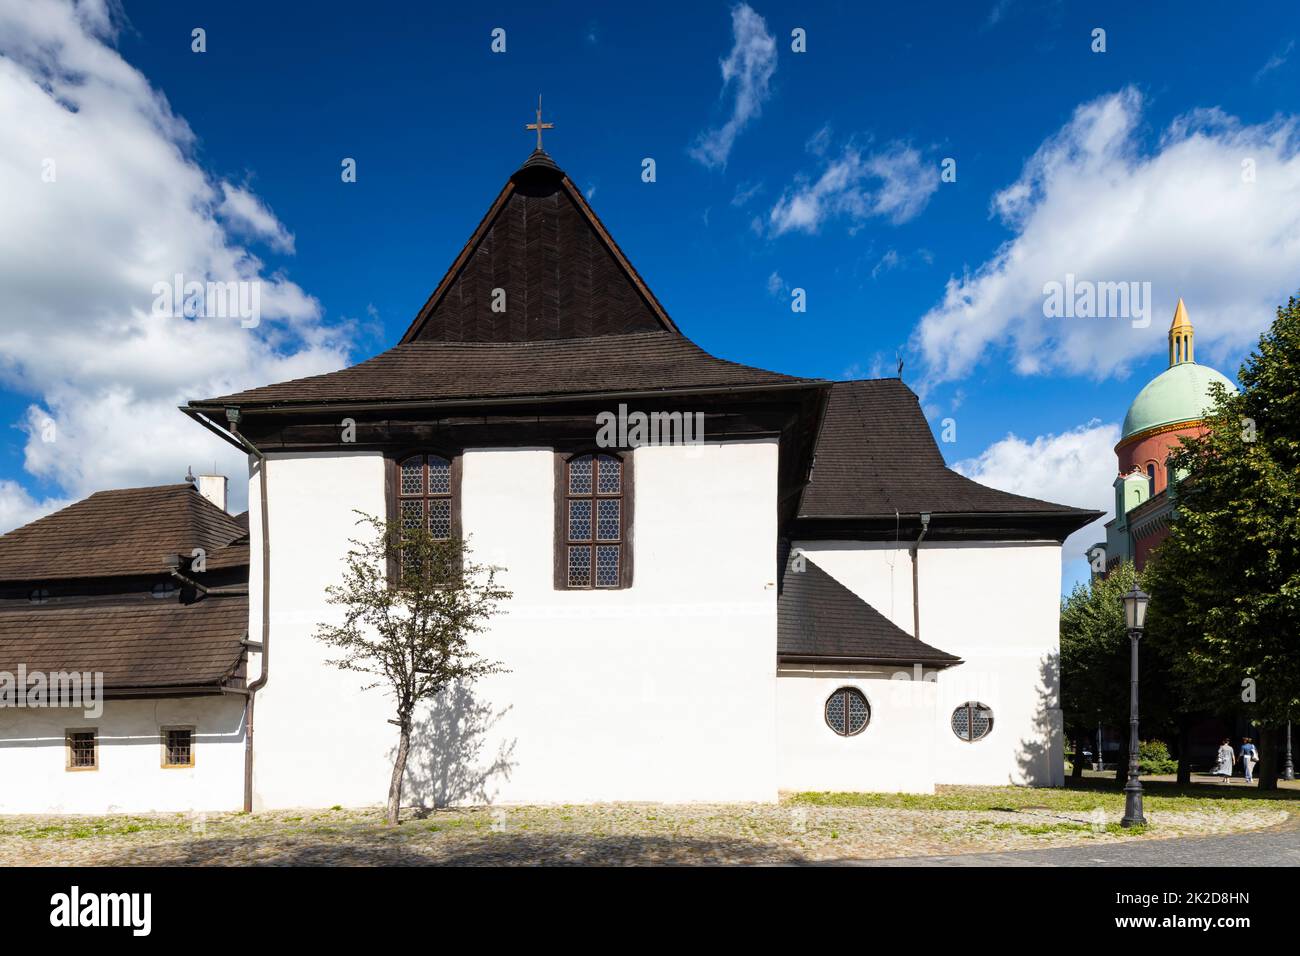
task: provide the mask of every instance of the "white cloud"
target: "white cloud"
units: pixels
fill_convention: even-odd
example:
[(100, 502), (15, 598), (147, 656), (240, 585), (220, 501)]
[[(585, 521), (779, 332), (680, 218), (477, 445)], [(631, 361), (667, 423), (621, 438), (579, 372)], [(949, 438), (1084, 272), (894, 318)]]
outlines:
[(235, 230), (250, 237), (263, 240), (276, 250), (290, 254), (294, 253), (294, 238), (260, 199), (246, 189), (223, 182), (221, 186), (223, 197), (217, 212)]
[(0, 532), (21, 526), (72, 503), (72, 499), (49, 498), (38, 500), (33, 496), (19, 483), (9, 480), (0, 480)]
[(806, 151), (817, 157), (825, 156), (832, 143), (832, 128), (828, 122), (816, 131), (805, 144)]
[(1118, 468), (1113, 448), (1121, 436), (1118, 424), (1093, 421), (1064, 433), (1039, 436), (1029, 442), (1012, 434), (990, 445), (981, 455), (952, 464), (954, 470), (982, 484), (1005, 491), (1062, 504), (1105, 512), (1104, 516), (1071, 535), (1064, 543), (1061, 556), (1068, 575), (1086, 575), (1088, 568), (1084, 553), (1089, 546), (1105, 537), (1104, 524), (1113, 514), (1113, 483)]
[(733, 97), (730, 117), (720, 126), (702, 132), (688, 153), (705, 167), (716, 168), (725, 167), (736, 138), (749, 122), (760, 115), (763, 103), (770, 98), (770, 82), (777, 66), (776, 43), (763, 18), (746, 3), (741, 3), (732, 8), (733, 47), (726, 58), (720, 61), (723, 84), (721, 96), (725, 98), (730, 93)]
[(1253, 78), (1253, 83), (1258, 84), (1269, 73), (1283, 66), (1295, 46), (1295, 41), (1291, 38), (1278, 53), (1272, 55), (1256, 73)]
[(763, 189), (763, 183), (760, 181), (755, 183), (744, 182), (738, 185), (731, 200), (731, 205), (738, 208), (743, 207)]
[(772, 296), (778, 296), (788, 287), (777, 271), (773, 271), (769, 276), (766, 283), (768, 294)]
[(891, 248), (887, 250), (871, 269), (871, 279), (878, 279), (880, 275), (897, 269), (901, 270), (932, 265), (933, 261), (933, 253), (928, 249), (923, 247), (917, 249), (910, 253), (900, 253), (897, 249)]
[[(290, 235), (261, 199), (244, 190), (230, 191), (193, 159), (194, 134), (150, 83), (113, 49), (113, 9), (101, 2), (45, 2), (0, 4), (0, 180), (6, 183), (0, 261), (0, 384), (34, 399), (19, 425), (27, 432), (24, 468), (74, 499), (104, 488), (180, 481), (190, 463), (198, 470), (214, 463), (233, 477), (232, 490), (238, 504), (245, 457), (188, 420), (175, 409), (184, 401), (340, 367), (347, 359), (346, 327), (323, 325), (319, 303), (282, 274), (268, 274), (258, 256), (232, 238), (231, 231), (282, 246)], [(260, 282), (262, 322), (255, 328), (242, 328), (239, 319), (185, 319), (153, 315), (154, 283), (171, 282), (177, 273), (189, 280)], [(0, 521), (15, 525), (63, 502), (57, 498), (38, 502), (16, 482), (0, 482)], [(41, 426), (52, 419), (53, 436)]]
[[(1124, 372), (1131, 361), (1159, 353), (1178, 296), (1184, 297), (1197, 331), (1198, 359), (1212, 361), (1250, 343), (1270, 320), (1274, 306), (1296, 288), (1296, 264), (1300, 259), (1300, 129), (1294, 116), (1250, 127), (1216, 109), (1194, 111), (1175, 120), (1152, 148), (1144, 146), (1140, 133), (1143, 103), (1139, 92), (1130, 88), (1079, 106), (1071, 120), (1038, 148), (1016, 181), (993, 197), (992, 210), (1015, 234), (975, 271), (950, 278), (942, 301), (922, 317), (913, 342), (924, 354), (933, 381), (958, 379), (992, 351), (1008, 353), (1021, 375), (1061, 370), (1100, 378)], [(1150, 327), (1137, 329), (1129, 319), (1046, 319), (1043, 309), (1045, 282), (1064, 282), (1068, 273), (1087, 280), (1151, 282), (1154, 302)]]
[(898, 267), (902, 261), (900, 255), (896, 250), (891, 248), (885, 253), (872, 269), (871, 275), (874, 280), (882, 272), (886, 272)]
[(800, 174), (792, 186), (786, 189), (769, 212), (769, 229), (774, 236), (793, 231), (816, 233), (827, 220), (844, 217), (855, 227), (872, 217), (882, 217), (898, 224), (913, 218), (922, 211), (939, 184), (938, 170), (924, 161), (917, 149), (895, 142), (881, 152), (866, 154), (850, 144), (837, 156), (824, 162), (816, 178)]

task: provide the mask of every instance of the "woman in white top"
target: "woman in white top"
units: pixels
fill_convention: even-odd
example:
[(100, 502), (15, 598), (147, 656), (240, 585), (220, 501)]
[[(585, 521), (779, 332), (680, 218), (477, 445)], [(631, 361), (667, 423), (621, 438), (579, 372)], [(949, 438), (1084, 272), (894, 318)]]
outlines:
[(1232, 776), (1235, 759), (1235, 754), (1229, 740), (1224, 737), (1217, 753), (1217, 761), (1212, 774), (1222, 778), (1224, 783)]

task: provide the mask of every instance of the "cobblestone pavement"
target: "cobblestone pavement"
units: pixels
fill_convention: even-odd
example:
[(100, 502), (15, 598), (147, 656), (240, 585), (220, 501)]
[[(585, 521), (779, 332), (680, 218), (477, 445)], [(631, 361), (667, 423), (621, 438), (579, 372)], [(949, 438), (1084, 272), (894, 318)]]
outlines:
[(1193, 842), (1276, 826), (1289, 818), (1285, 805), (1270, 801), (1150, 799), (1153, 825), (1141, 834), (1121, 830), (1122, 794), (1034, 791), (1021, 788), (946, 788), (934, 797), (867, 796), (875, 804), (918, 802), (925, 806), (827, 805), (789, 801), (774, 805), (667, 805), (627, 804), (408, 811), (399, 827), (385, 827), (379, 810), (266, 811), (255, 814), (166, 814), (106, 817), (0, 816), (0, 865), (536, 865), (781, 864), (826, 863), (908, 855), (908, 860), (1013, 863), (1024, 856), (1014, 851), (1054, 852), (1048, 847), (1075, 847), (1084, 861), (1145, 845)]
[(1259, 867), (1300, 866), (1300, 818), (1294, 816), (1278, 826), (1224, 836), (1175, 838), (1086, 847), (1068, 847), (992, 853), (978, 853), (904, 858), (840, 861), (849, 865), (943, 867), (959, 866), (1034, 867), (1143, 867), (1166, 866)]

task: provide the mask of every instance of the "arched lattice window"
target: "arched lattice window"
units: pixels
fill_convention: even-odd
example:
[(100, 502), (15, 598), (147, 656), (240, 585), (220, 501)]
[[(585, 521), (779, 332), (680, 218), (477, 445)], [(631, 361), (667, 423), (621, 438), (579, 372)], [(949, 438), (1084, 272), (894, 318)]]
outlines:
[(967, 742), (977, 741), (991, 734), (993, 726), (993, 714), (991, 709), (982, 703), (971, 701), (961, 705), (954, 710), (951, 720), (952, 731), (960, 739)]
[(629, 491), (624, 459), (616, 455), (601, 453), (572, 456), (563, 464), (562, 479), (561, 538), (563, 542), (562, 561), (564, 586), (573, 589), (622, 587), (628, 580), (626, 570)]
[(453, 533), (453, 509), (452, 466), (449, 460), (434, 454), (418, 454), (403, 459), (398, 466), (397, 485), (398, 517), (404, 529), (426, 526), (435, 539), (449, 539)]
[(1156, 493), (1156, 467), (1155, 463), (1148, 463), (1146, 467), (1146, 473), (1148, 477), (1148, 483), (1149, 497), (1154, 497)]
[(827, 700), (825, 706), (825, 719), (828, 726), (839, 736), (852, 736), (862, 732), (870, 721), (870, 707), (864, 695), (856, 688), (844, 687), (835, 691)]

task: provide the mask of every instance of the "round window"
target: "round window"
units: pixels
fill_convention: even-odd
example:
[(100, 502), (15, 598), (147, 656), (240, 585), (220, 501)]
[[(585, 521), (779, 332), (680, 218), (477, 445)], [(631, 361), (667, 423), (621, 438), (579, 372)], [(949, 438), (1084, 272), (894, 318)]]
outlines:
[(870, 721), (870, 707), (864, 695), (856, 688), (846, 687), (834, 692), (827, 700), (825, 706), (825, 720), (829, 727), (839, 736), (851, 736), (860, 733)]
[(954, 734), (963, 741), (972, 742), (982, 739), (992, 732), (993, 716), (991, 709), (979, 702), (967, 702), (956, 708), (952, 715), (951, 724)]

